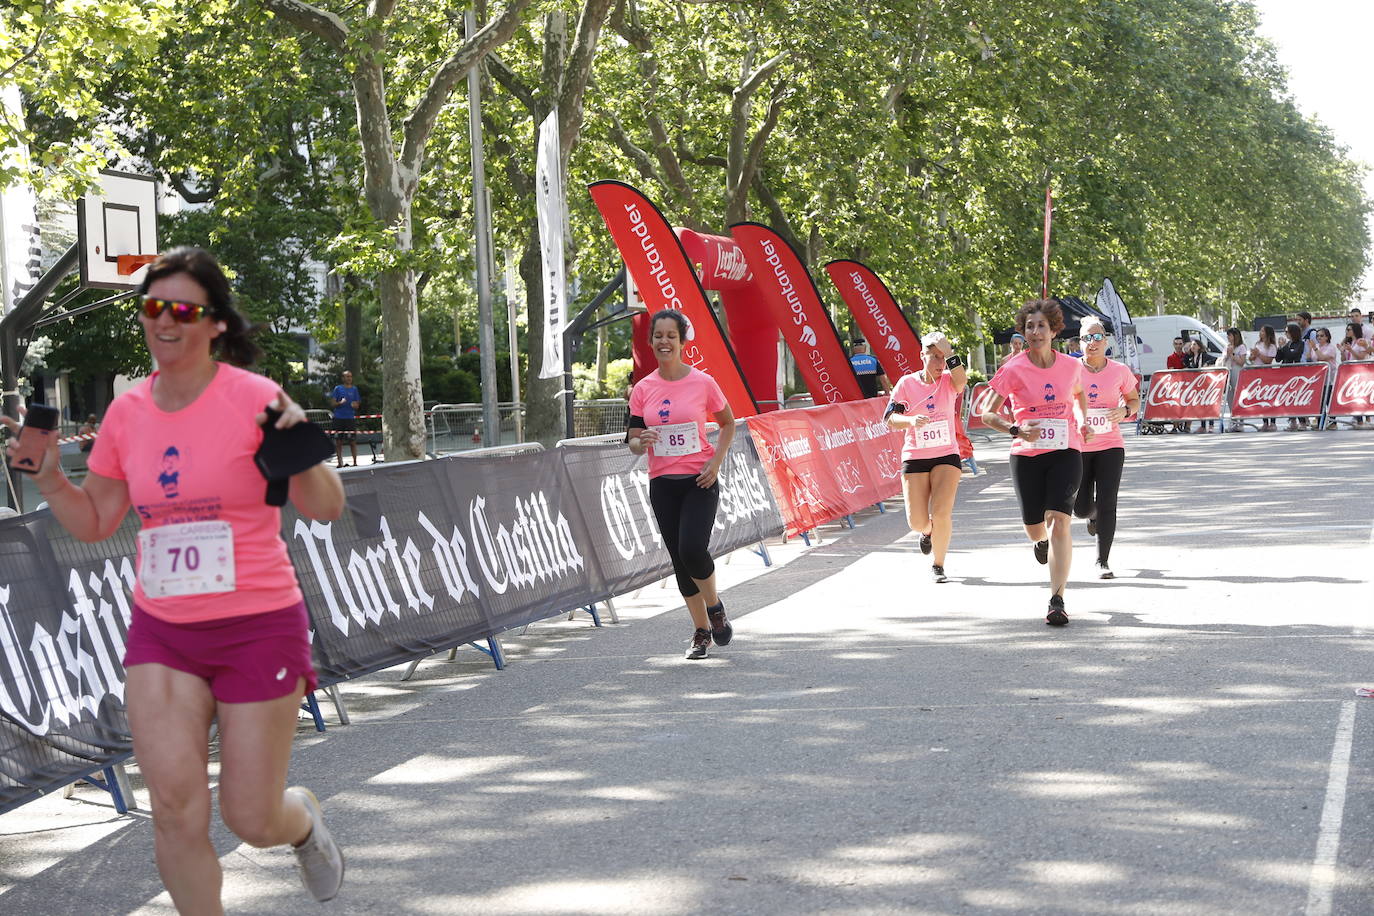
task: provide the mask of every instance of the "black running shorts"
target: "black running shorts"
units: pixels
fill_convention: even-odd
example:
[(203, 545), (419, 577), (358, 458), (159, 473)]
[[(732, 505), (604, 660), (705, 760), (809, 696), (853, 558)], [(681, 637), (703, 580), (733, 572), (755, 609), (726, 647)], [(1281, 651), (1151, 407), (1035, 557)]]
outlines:
[(947, 465), (962, 470), (961, 461), (957, 453), (930, 458), (905, 459), (903, 463), (903, 474), (929, 473), (935, 466)]
[(1074, 503), (1082, 473), (1082, 455), (1077, 449), (1062, 449), (1028, 457), (1014, 454), (1009, 457), (1013, 482), (1021, 507), (1023, 523), (1027, 525), (1042, 524), (1045, 520), (1045, 513), (1051, 511), (1072, 515)]

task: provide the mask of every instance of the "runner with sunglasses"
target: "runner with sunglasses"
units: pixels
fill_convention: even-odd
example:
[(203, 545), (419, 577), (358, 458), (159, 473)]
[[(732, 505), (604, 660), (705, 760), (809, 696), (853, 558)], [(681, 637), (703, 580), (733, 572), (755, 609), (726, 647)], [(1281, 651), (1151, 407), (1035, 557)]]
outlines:
[[(1080, 416), (1086, 416), (1087, 402), (1082, 383), (1082, 363), (1052, 349), (1053, 340), (1065, 325), (1061, 307), (1054, 299), (1027, 301), (1016, 314), (1016, 330), (1027, 338), (1028, 349), (1007, 361), (989, 381), (993, 392), (981, 417), (987, 426), (1012, 435), (1010, 468), (1026, 531), (1037, 563), (1049, 565), (1051, 591), (1046, 623), (1057, 627), (1068, 624), (1063, 595), (1071, 566), (1072, 552), (1071, 515), (1082, 471), (1081, 448), (1095, 434), (1072, 410), (1076, 403)], [(998, 412), (1004, 402), (1010, 403), (1014, 416), (1010, 422)]]
[[(335, 896), (343, 878), (343, 856), (324, 825), (320, 804), (308, 789), (285, 786), (301, 696), (315, 687), (306, 609), (280, 530), (280, 510), (265, 503), (266, 484), (254, 461), (270, 405), (281, 412), (278, 429), (304, 422), (305, 414), (274, 382), (242, 369), (258, 356), (245, 318), (232, 306), (229, 283), (210, 253), (182, 247), (162, 255), (147, 269), (137, 316), (158, 371), (109, 406), (81, 488), (64, 477), (55, 438), (33, 479), (56, 520), (80, 541), (95, 542), (113, 535), (133, 505), (141, 521), (132, 619), (127, 635), (125, 701), (138, 766), (151, 794), (156, 865), (175, 906), (182, 913), (221, 913), (221, 866), (210, 836), (211, 794), (207, 779), (209, 727), (219, 723), (219, 806), (225, 825), (255, 848), (292, 844), (308, 891), (321, 902)], [(339, 519), (345, 503), (342, 484), (334, 471), (321, 463), (291, 478), (288, 492), (296, 510), (309, 519)], [(15, 420), (3, 418), (12, 433), (19, 432)]]
[[(682, 349), (691, 329), (682, 313), (666, 309), (653, 314), (650, 339), (659, 367), (635, 384), (630, 397), (626, 441), (634, 455), (648, 454), (649, 499), (681, 593), (695, 627), (686, 658), (692, 660), (704, 659), (713, 640), (720, 647), (729, 643), (734, 633), (716, 586), (715, 568), (709, 545), (719, 502), (718, 476), (735, 431), (734, 415), (717, 383), (709, 375), (682, 362)], [(707, 438), (705, 424), (713, 418), (720, 428), (715, 447)]]
[(1100, 579), (1114, 579), (1109, 563), (1117, 522), (1118, 495), (1125, 462), (1124, 440), (1119, 424), (1137, 414), (1139, 407), (1138, 382), (1133, 371), (1125, 364), (1106, 358), (1106, 333), (1100, 319), (1088, 318), (1082, 323), (1083, 369), (1082, 383), (1087, 397), (1087, 423), (1096, 435), (1082, 446), (1082, 476), (1074, 506), (1075, 516), (1087, 519), (1088, 533), (1097, 537), (1096, 571)]
[(903, 492), (909, 527), (920, 535), (919, 548), (922, 554), (933, 555), (932, 576), (936, 583), (948, 582), (944, 566), (952, 534), (952, 511), (962, 473), (958, 435), (961, 422), (957, 404), (967, 382), (966, 370), (944, 333), (936, 331), (922, 337), (924, 368), (902, 377), (894, 387), (884, 416), (889, 427), (903, 431)]

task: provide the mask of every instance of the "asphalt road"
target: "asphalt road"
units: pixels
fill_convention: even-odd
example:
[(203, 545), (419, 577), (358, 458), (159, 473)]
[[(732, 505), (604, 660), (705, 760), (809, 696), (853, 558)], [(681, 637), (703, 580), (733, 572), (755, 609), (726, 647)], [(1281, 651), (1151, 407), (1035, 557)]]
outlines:
[[(827, 530), (820, 545), (777, 547), (772, 570), (744, 552), (720, 568), (736, 640), (701, 663), (681, 659), (690, 632), (684, 609), (659, 585), (617, 603), (623, 623), (594, 631), (585, 619), (548, 622), (504, 641), (511, 665), (497, 673), (469, 649), (454, 662), (431, 660), (407, 683), (396, 668), (345, 686), (354, 723), (318, 736), (302, 724), (291, 779), (313, 786), (348, 857), (348, 878), (330, 913), (515, 914), (855, 913), (1358, 914), (1374, 913), (1374, 700), (1356, 700), (1353, 688), (1374, 682), (1370, 613), (1374, 597), (1374, 432), (1154, 437), (1131, 439), (1112, 583), (1092, 579), (1092, 541), (1079, 523), (1067, 629), (1044, 626), (1045, 576), (1024, 541), (999, 442), (979, 450), (986, 475), (962, 482), (948, 585), (933, 584), (898, 511), (864, 514), (856, 531)], [(6, 914), (171, 912), (153, 866), (147, 813), (117, 818), (100, 792), (81, 788), (74, 800), (44, 799), (0, 818), (0, 907)], [(217, 825), (230, 913), (284, 913), (311, 907), (285, 850), (251, 850)]]

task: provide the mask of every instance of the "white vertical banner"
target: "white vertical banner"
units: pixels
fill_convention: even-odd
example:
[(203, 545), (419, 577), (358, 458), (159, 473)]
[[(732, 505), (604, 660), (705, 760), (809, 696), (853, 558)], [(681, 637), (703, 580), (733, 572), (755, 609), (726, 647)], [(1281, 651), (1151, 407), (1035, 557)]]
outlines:
[(545, 314), (545, 336), (540, 378), (561, 378), (564, 370), (563, 333), (567, 319), (567, 295), (564, 228), (566, 220), (566, 208), (562, 181), (557, 112), (555, 110), (544, 120), (539, 129), (536, 184), (536, 206), (541, 248), (542, 273)]
[[(22, 181), (0, 189), (0, 313), (8, 313), (17, 301), (33, 287), (41, 275), (41, 251), (35, 196), (31, 188)], [(23, 112), (18, 86), (12, 85), (0, 86), (0, 110), (9, 123), (23, 125)], [(27, 150), (21, 145), (0, 150), (0, 167), (6, 169), (27, 165)]]
[(1097, 296), (1096, 304), (1097, 310), (1108, 317), (1111, 321), (1115, 330), (1116, 346), (1115, 357), (1127, 365), (1136, 373), (1140, 373), (1140, 354), (1134, 326), (1123, 301), (1115, 289), (1110, 278), (1104, 280), (1103, 285)]

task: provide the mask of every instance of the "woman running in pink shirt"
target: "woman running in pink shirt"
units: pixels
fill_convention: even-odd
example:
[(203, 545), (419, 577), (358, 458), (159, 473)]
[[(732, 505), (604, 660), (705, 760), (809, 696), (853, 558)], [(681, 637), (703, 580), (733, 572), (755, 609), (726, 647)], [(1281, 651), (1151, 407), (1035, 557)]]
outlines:
[(933, 332), (923, 337), (924, 361), (923, 369), (903, 376), (894, 387), (885, 416), (889, 427), (903, 431), (903, 490), (909, 527), (920, 536), (919, 547), (922, 554), (933, 554), (932, 577), (937, 584), (948, 581), (944, 566), (952, 534), (952, 511), (962, 471), (957, 435), (961, 421), (957, 405), (968, 378), (964, 366), (943, 332)]
[[(1052, 342), (1065, 325), (1062, 310), (1053, 299), (1028, 301), (1016, 314), (1016, 329), (1027, 338), (1028, 349), (1004, 363), (989, 383), (994, 392), (982, 416), (985, 425), (1012, 435), (1010, 466), (1026, 532), (1038, 563), (1049, 564), (1051, 590), (1046, 623), (1059, 627), (1068, 624), (1063, 595), (1071, 565), (1072, 553), (1071, 515), (1082, 472), (1081, 446), (1095, 435), (1086, 424), (1087, 402), (1081, 381), (1082, 363), (1052, 349)], [(1010, 423), (998, 413), (1004, 401), (1010, 403), (1014, 418)]]
[[(654, 314), (651, 324), (651, 342), (659, 368), (635, 384), (630, 399), (626, 441), (634, 455), (647, 454), (651, 504), (678, 583), (695, 628), (686, 659), (704, 659), (713, 640), (719, 647), (729, 643), (734, 633), (716, 588), (714, 561), (708, 548), (719, 502), (718, 474), (736, 430), (734, 415), (714, 378), (682, 362), (682, 346), (689, 336), (689, 323), (680, 312), (665, 309)], [(714, 447), (707, 437), (706, 423), (713, 419), (719, 426), (718, 442)]]
[(1138, 413), (1139, 405), (1138, 381), (1130, 367), (1106, 357), (1106, 331), (1100, 319), (1090, 318), (1082, 322), (1080, 338), (1084, 352), (1082, 382), (1087, 398), (1087, 424), (1095, 433), (1094, 438), (1082, 446), (1083, 473), (1074, 507), (1076, 516), (1087, 519), (1088, 533), (1098, 538), (1096, 569), (1100, 579), (1114, 579), (1109, 563), (1116, 528), (1118, 496), (1125, 460), (1124, 439), (1119, 425)]
[[(292, 844), (307, 888), (318, 901), (334, 897), (343, 879), (343, 857), (324, 824), (320, 805), (309, 789), (285, 786), (301, 696), (315, 686), (305, 605), (280, 532), (280, 510), (265, 503), (266, 483), (254, 461), (270, 405), (281, 412), (277, 429), (304, 422), (305, 414), (274, 382), (230, 364), (251, 365), (258, 353), (245, 318), (232, 306), (230, 285), (211, 254), (198, 249), (178, 247), (150, 264), (140, 290), (137, 315), (158, 371), (110, 404), (81, 488), (71, 484), (61, 469), (56, 438), (34, 480), (56, 520), (81, 541), (96, 542), (114, 534), (132, 505), (141, 520), (132, 618), (127, 635), (125, 699), (136, 759), (151, 796), (157, 868), (175, 906), (182, 913), (221, 913), (221, 866), (209, 834), (211, 807), (207, 735), (217, 721), (220, 741), (219, 804), (224, 823), (255, 848)], [(334, 471), (321, 464), (290, 478), (289, 497), (302, 516), (327, 521), (339, 519), (345, 502), (342, 485)]]

